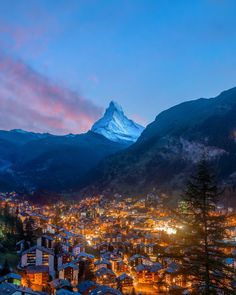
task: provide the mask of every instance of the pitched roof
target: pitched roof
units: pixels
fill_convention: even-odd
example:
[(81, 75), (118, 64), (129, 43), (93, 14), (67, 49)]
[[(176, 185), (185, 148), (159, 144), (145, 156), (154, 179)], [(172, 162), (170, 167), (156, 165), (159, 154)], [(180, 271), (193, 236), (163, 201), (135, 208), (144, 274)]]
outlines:
[(42, 273), (49, 272), (49, 267), (44, 265), (31, 265), (33, 266), (28, 266), (26, 269), (27, 273)]
[(175, 262), (171, 262), (173, 263), (169, 264), (166, 270), (167, 273), (174, 273), (178, 271), (180, 267), (180, 265)]
[(94, 255), (86, 253), (87, 252), (80, 252), (77, 257), (85, 257), (90, 259), (94, 259), (95, 258)]
[(111, 265), (111, 262), (110, 261), (106, 259), (101, 259), (103, 260), (96, 260), (94, 264), (97, 265), (105, 264), (110, 265)]
[(65, 287), (70, 287), (71, 285), (69, 281), (65, 279), (61, 279), (57, 278), (57, 279), (52, 280), (54, 281), (49, 282), (49, 285), (56, 289), (62, 288)]
[(107, 294), (118, 295), (122, 295), (122, 293), (116, 289), (114, 289), (104, 285), (102, 285), (93, 290), (89, 291), (88, 295), (103, 295)]
[(115, 276), (114, 272), (109, 269), (105, 267), (101, 267), (103, 268), (99, 268), (95, 273), (95, 276), (98, 277), (105, 275), (110, 275)]
[(79, 270), (79, 267), (75, 264), (73, 263), (75, 262), (70, 262), (65, 264), (64, 264), (59, 267), (58, 269), (59, 271), (66, 268), (71, 267), (71, 268)]
[(78, 285), (78, 291), (83, 293), (84, 292), (89, 289), (89, 288), (93, 286), (97, 286), (97, 285), (96, 283), (92, 281), (87, 280), (82, 282)]
[(37, 249), (43, 252), (45, 252), (51, 255), (54, 255), (54, 251), (50, 249), (46, 248), (42, 246), (40, 246), (36, 245), (28, 249), (23, 252), (22, 251), (22, 255), (32, 252)]
[(137, 272), (145, 270), (147, 270), (154, 273), (157, 272), (161, 269), (162, 269), (162, 265), (159, 263), (155, 263), (151, 265), (147, 265), (141, 264), (137, 265), (135, 269)]
[(32, 291), (31, 289), (27, 288), (20, 287), (13, 284), (7, 283), (3, 283), (1, 284), (0, 285), (0, 295), (11, 295), (18, 291), (24, 293), (26, 295), (37, 295), (40, 293)]
[(121, 281), (122, 281), (126, 279), (132, 279), (133, 281), (133, 278), (127, 274), (126, 273), (122, 273), (117, 279)]
[(6, 280), (11, 279), (21, 280), (22, 277), (18, 274), (16, 273), (8, 273), (7, 275), (0, 277), (0, 283)]
[(142, 258), (146, 258), (144, 256), (139, 254), (136, 254), (132, 256), (129, 258), (129, 261), (134, 261), (135, 259)]
[(44, 234), (40, 237), (43, 237), (49, 240), (53, 241), (54, 240), (53, 236), (46, 234)]
[(82, 295), (80, 293), (76, 292), (69, 291), (64, 289), (59, 289), (61, 290), (56, 291), (56, 295)]

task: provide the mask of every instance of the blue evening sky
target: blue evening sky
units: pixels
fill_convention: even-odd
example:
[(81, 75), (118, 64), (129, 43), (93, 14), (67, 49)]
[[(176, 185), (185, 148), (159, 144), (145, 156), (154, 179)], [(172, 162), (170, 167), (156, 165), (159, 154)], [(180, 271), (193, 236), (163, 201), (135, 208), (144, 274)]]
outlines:
[(150, 123), (159, 112), (182, 101), (202, 97), (211, 97), (226, 89), (236, 86), (236, 1), (230, 0), (103, 0), (96, 1), (88, 0), (0, 0), (0, 40), (1, 50), (14, 57), (19, 58), (43, 75), (73, 90), (79, 91), (85, 97), (104, 109), (112, 98), (121, 104), (128, 115), (142, 123)]

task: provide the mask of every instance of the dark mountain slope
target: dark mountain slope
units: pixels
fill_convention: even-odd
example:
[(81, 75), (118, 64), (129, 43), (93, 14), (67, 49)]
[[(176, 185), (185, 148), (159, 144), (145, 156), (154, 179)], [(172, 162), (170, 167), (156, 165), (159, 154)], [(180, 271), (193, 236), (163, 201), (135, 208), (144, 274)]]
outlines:
[(187, 175), (191, 173), (193, 167), (204, 153), (218, 170), (218, 176), (221, 181), (230, 184), (234, 184), (236, 179), (236, 109), (236, 87), (220, 94), (217, 98), (205, 99), (200, 99), (183, 103), (169, 109), (163, 112), (156, 117), (155, 121), (148, 126), (143, 132), (137, 142), (126, 150), (119, 153), (106, 159), (95, 169), (91, 175), (91, 184), (86, 192), (92, 189), (97, 193), (104, 192), (116, 192), (132, 194), (141, 194), (155, 188), (167, 191), (170, 190), (175, 190), (181, 187)]
[(87, 178), (86, 174), (104, 158), (109, 155), (113, 154), (127, 147), (135, 141), (143, 130), (143, 127), (128, 119), (125, 115), (122, 109), (117, 103), (111, 102), (103, 117), (95, 123), (91, 131), (84, 134), (74, 135), (70, 134), (65, 136), (56, 136), (49, 134), (42, 134), (24, 131), (19, 129), (8, 131), (0, 131), (0, 190), (23, 189), (43, 189), (56, 191), (67, 190), (75, 190), (83, 186)]
[(25, 188), (30, 189), (38, 188), (56, 191), (74, 189), (79, 187), (83, 184), (84, 177), (89, 170), (96, 165), (101, 159), (128, 146), (126, 145), (113, 142), (98, 134), (91, 132), (79, 135), (57, 136), (50, 135), (46, 136), (32, 136), (31, 140), (24, 140), (21, 138), (13, 139), (11, 133), (9, 136), (4, 133), (5, 138), (11, 139), (11, 142), (0, 138), (4, 144), (0, 151), (0, 190), (19, 189)]

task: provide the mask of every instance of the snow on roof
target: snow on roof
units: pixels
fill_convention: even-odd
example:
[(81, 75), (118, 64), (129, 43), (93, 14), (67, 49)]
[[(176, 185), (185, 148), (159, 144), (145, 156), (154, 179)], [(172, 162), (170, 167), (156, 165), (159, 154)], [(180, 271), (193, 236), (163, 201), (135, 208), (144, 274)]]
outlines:
[(122, 293), (116, 289), (114, 289), (110, 287), (103, 285), (100, 286), (93, 290), (89, 291), (88, 295), (103, 295), (107, 294), (116, 295), (122, 295)]
[(80, 252), (78, 255), (78, 257), (85, 257), (90, 259), (94, 259), (95, 258), (94, 255), (86, 253), (87, 252)]
[(174, 262), (173, 262), (167, 267), (166, 272), (169, 273), (173, 273), (178, 271), (180, 266), (178, 266), (180, 265)]
[(136, 254), (132, 256), (129, 258), (130, 261), (134, 261), (135, 259), (142, 258), (146, 258), (144, 256), (139, 254)]
[(10, 283), (3, 283), (1, 284), (0, 285), (0, 295), (6, 295), (21, 294), (21, 293), (29, 295), (37, 295), (40, 293), (32, 291), (31, 289), (27, 288), (20, 287)]
[(81, 295), (81, 293), (69, 291), (65, 289), (61, 289), (57, 291), (56, 290), (56, 295)]
[(117, 279), (121, 281), (127, 279), (132, 279), (133, 281), (133, 278), (127, 274), (126, 273), (122, 273)]
[(59, 267), (58, 269), (59, 271), (66, 268), (71, 267), (71, 268), (79, 270), (79, 267), (75, 264), (73, 263), (75, 262), (70, 262), (65, 264), (64, 264)]
[(95, 272), (95, 276), (98, 277), (105, 275), (110, 275), (115, 276), (114, 272), (109, 269), (105, 267), (103, 267), (99, 269)]
[(97, 285), (96, 283), (92, 281), (87, 280), (82, 282), (78, 285), (78, 290), (83, 293), (84, 292), (88, 289), (93, 286), (97, 286)]
[(37, 249), (38, 250), (43, 251), (41, 252), (45, 252), (49, 254), (54, 255), (54, 251), (50, 249), (46, 248), (42, 246), (40, 246), (36, 245), (28, 249), (23, 252), (22, 251), (22, 255), (29, 253)]
[(28, 249), (23, 252), (22, 251), (22, 255), (29, 253), (37, 249), (38, 250), (43, 251), (41, 252), (45, 252), (49, 254), (54, 255), (54, 254), (53, 250), (40, 246), (36, 245)]
[(4, 280), (12, 279), (21, 280), (21, 276), (18, 274), (14, 273), (10, 273), (4, 276), (0, 277), (0, 283), (6, 281)]
[(104, 259), (100, 260), (95, 261), (95, 263), (93, 264), (97, 265), (106, 264), (111, 265), (111, 262), (106, 259)]
[(70, 287), (71, 285), (69, 281), (65, 279), (61, 279), (57, 278), (57, 279), (52, 280), (54, 281), (49, 282), (49, 285), (53, 287), (54, 288), (58, 289), (59, 288), (66, 287), (64, 286)]
[(49, 272), (49, 267), (45, 265), (31, 265), (33, 266), (28, 266), (26, 269), (28, 274), (29, 273), (42, 273)]

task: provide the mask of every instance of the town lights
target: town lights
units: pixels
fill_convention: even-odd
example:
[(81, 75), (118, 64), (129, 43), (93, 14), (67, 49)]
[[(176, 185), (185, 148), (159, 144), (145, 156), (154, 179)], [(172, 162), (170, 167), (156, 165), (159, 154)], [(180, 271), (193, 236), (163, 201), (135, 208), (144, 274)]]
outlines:
[(176, 229), (166, 225), (162, 226), (158, 226), (154, 228), (156, 231), (163, 231), (170, 235), (172, 234), (176, 234)]

